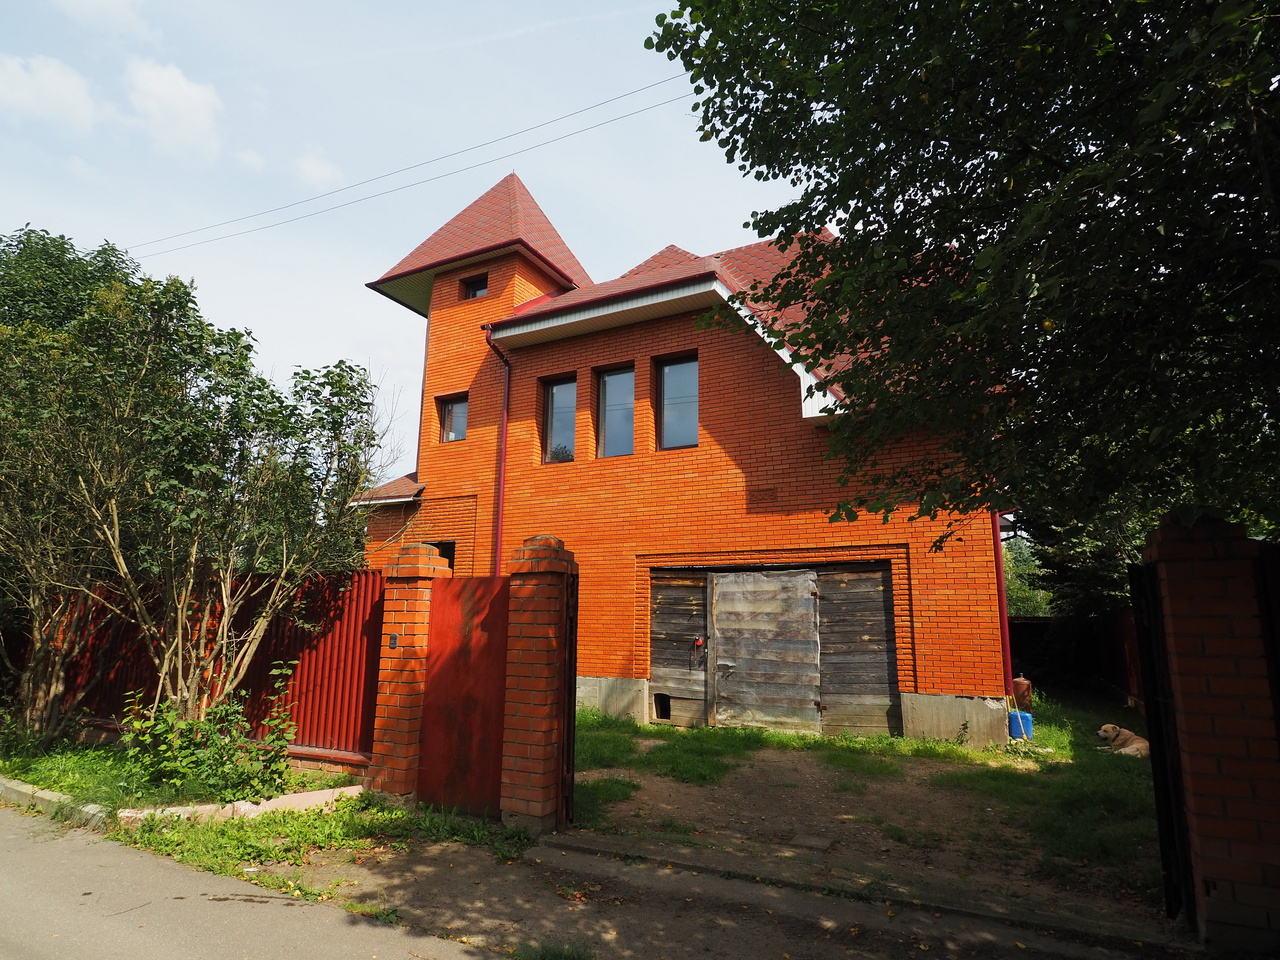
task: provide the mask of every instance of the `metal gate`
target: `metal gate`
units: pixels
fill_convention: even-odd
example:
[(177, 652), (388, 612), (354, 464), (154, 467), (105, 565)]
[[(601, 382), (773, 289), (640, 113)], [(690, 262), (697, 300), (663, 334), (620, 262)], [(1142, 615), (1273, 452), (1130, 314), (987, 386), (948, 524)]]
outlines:
[(575, 778), (577, 639), (578, 574), (566, 574), (562, 612), (563, 642), (560, 659), (561, 719), (560, 730), (560, 792), (556, 815), (556, 830), (564, 829), (574, 818), (574, 784)]
[(1186, 816), (1173, 693), (1157, 567), (1153, 564), (1130, 566), (1130, 584), (1135, 616), (1139, 665), (1143, 686), (1163, 874), (1166, 915), (1172, 920), (1185, 908), (1189, 925), (1194, 930), (1196, 923), (1189, 831)]
[(500, 811), (508, 636), (509, 577), (441, 579), (433, 584), (426, 665), (426, 683), (417, 789), (418, 800), (444, 809), (479, 815), (497, 816)]

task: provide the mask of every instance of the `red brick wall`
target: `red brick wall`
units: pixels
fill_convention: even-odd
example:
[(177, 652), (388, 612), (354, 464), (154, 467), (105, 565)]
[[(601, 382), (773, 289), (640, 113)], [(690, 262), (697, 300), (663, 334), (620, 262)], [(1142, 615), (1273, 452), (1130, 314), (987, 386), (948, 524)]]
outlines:
[(554, 537), (531, 537), (513, 552), (510, 562), (507, 681), (505, 713), (501, 809), (505, 813), (534, 819), (542, 829), (554, 829), (561, 803), (561, 774), (564, 733), (562, 725), (564, 689), (561, 682), (564, 655), (564, 607), (568, 600), (565, 581), (576, 572), (573, 555)]
[[(422, 732), (421, 728), (425, 687), (432, 580), (451, 577), (450, 569), (434, 548), (409, 544), (386, 569), (382, 632), (374, 726), (373, 758), (362, 781), (370, 788), (403, 795), (416, 790)], [(392, 649), (390, 638), (394, 635), (397, 643)]]
[(1237, 526), (1204, 522), (1188, 529), (1168, 519), (1151, 539), (1145, 560), (1157, 563), (1183, 773), (1183, 783), (1201, 931), (1211, 943), (1224, 936), (1223, 926), (1251, 929), (1273, 947), (1280, 942), (1280, 759), (1253, 564), (1260, 548)]
[[(683, 315), (513, 351), (504, 543), (511, 546), (534, 534), (555, 534), (576, 556), (581, 572), (579, 611), (579, 674), (590, 676), (648, 676), (648, 569), (654, 566), (834, 562), (887, 559), (892, 562), (900, 686), (906, 691), (1001, 696), (1004, 690), (990, 517), (975, 517), (941, 555), (929, 549), (942, 524), (863, 518), (852, 524), (827, 522), (826, 513), (842, 497), (838, 465), (824, 460), (827, 436), (818, 421), (802, 419), (800, 378), (753, 334), (696, 329), (692, 317)], [(502, 364), (487, 350), (478, 324), (510, 315), (497, 300), (456, 301), (456, 284), (439, 278), (433, 302), (419, 477), (428, 485), (423, 498), (475, 496), (474, 570), (484, 575), (492, 561), (497, 429), (501, 412)], [(692, 350), (699, 356), (700, 436), (696, 449), (656, 450), (655, 360)], [(601, 367), (631, 363), (636, 367), (635, 454), (626, 457), (596, 458), (595, 375)], [(542, 464), (542, 380), (574, 374), (579, 384), (574, 463)], [(467, 390), (471, 401), (467, 441), (441, 445), (434, 397)], [(513, 300), (518, 278), (540, 275), (513, 256), (490, 268), (490, 284), (509, 275)], [(405, 539), (441, 539), (425, 508), (408, 526)]]

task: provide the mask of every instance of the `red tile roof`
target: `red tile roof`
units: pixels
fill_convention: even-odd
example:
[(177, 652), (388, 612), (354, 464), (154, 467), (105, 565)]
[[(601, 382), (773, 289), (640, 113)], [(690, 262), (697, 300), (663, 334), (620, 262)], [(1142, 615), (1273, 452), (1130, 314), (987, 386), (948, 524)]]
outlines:
[(438, 269), (453, 261), (519, 243), (536, 255), (572, 286), (582, 287), (591, 285), (591, 279), (516, 174), (512, 173), (446, 223), (374, 284), (426, 270)]
[[(495, 329), (508, 323), (523, 322), (535, 317), (550, 316), (578, 308), (622, 299), (704, 277), (716, 277), (733, 293), (748, 293), (753, 282), (766, 282), (779, 272), (794, 255), (791, 251), (782, 251), (770, 241), (760, 241), (706, 257), (700, 257), (671, 244), (614, 280), (567, 292), (558, 296), (542, 297), (516, 307), (513, 318), (495, 323)], [(764, 325), (780, 331), (804, 320), (804, 308), (796, 305), (780, 312), (748, 299), (748, 306)], [(850, 358), (842, 356), (819, 365), (814, 373), (824, 382), (831, 373), (845, 365)], [(827, 389), (839, 397), (842, 393), (834, 384), (828, 384)]]
[(570, 291), (550, 299), (541, 298), (516, 307), (515, 314), (521, 321), (533, 316), (548, 315), (574, 309), (575, 307), (623, 298), (639, 292), (651, 290), (697, 278), (716, 275), (718, 265), (713, 258), (696, 256), (673, 246), (669, 246), (622, 276), (613, 280)]
[(752, 282), (770, 279), (792, 256), (779, 250), (769, 241), (761, 241), (702, 258), (671, 244), (614, 280), (571, 291), (552, 298), (539, 298), (516, 308), (515, 315), (521, 322), (533, 316), (550, 315), (583, 306), (626, 297), (701, 277), (715, 276), (733, 292), (746, 292)]
[(417, 481), (416, 471), (387, 482), (367, 491), (354, 499), (352, 503), (373, 502), (395, 500), (408, 500), (416, 498), (424, 488), (425, 484)]

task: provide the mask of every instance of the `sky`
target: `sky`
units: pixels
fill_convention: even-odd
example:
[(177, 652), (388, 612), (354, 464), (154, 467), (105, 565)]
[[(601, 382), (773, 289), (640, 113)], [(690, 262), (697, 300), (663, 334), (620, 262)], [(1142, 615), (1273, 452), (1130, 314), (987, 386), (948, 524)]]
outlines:
[(0, 233), (10, 233), (28, 223), (91, 249), (106, 240), (129, 250), (148, 274), (193, 280), (205, 318), (219, 326), (249, 329), (257, 340), (259, 367), (282, 384), (295, 367), (317, 367), (342, 359), (364, 366), (377, 384), (388, 434), (383, 479), (412, 470), (422, 375), (423, 318), (365, 288), (440, 226), (511, 171), (518, 174), (595, 282), (613, 279), (671, 242), (702, 256), (757, 240), (743, 225), (753, 212), (788, 200), (788, 186), (745, 179), (714, 144), (698, 141), (691, 86), (678, 65), (642, 46), (663, 4), (604, 0), (415, 2), (120, 0), (0, 0)]

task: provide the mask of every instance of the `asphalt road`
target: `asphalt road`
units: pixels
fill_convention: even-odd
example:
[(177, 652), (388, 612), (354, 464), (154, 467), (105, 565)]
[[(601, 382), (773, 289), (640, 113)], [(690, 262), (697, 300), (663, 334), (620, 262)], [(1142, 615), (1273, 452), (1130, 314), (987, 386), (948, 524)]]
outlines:
[(358, 917), (334, 906), (300, 901), (236, 879), (201, 873), (167, 859), (105, 840), (91, 831), (66, 827), (39, 816), (24, 816), (12, 808), (0, 807), (0, 960), (280, 960), (285, 957), (312, 960), (400, 960), (459, 960), (481, 956), (478, 950)]

